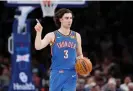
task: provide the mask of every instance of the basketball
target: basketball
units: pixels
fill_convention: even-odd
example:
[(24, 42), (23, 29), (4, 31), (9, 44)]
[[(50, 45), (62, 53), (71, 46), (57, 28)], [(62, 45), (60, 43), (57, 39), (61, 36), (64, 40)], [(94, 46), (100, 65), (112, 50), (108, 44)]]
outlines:
[(88, 58), (84, 57), (82, 58), (84, 59), (78, 59), (75, 66), (76, 72), (80, 75), (88, 75), (92, 70), (92, 64), (90, 60)]

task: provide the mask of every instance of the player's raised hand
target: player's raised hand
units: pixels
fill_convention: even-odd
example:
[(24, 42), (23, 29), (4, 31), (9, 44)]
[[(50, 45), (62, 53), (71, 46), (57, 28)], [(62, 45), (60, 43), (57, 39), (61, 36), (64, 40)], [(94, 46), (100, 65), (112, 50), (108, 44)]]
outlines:
[(34, 28), (36, 28), (34, 29), (38, 32), (42, 32), (43, 27), (42, 26), (38, 19), (36, 19), (37, 23)]

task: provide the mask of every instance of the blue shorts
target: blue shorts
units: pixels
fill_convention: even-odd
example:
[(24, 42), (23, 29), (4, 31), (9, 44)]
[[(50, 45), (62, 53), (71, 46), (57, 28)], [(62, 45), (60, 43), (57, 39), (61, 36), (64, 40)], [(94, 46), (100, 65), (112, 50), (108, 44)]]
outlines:
[(51, 70), (50, 77), (50, 86), (49, 91), (76, 91), (76, 85), (77, 79), (77, 75), (75, 71), (76, 70)]

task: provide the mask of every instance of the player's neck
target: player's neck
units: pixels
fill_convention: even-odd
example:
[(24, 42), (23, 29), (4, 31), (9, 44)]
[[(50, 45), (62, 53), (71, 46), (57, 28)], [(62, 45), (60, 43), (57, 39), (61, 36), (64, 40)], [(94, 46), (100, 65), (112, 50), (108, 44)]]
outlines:
[(60, 27), (58, 31), (64, 35), (69, 35), (70, 33), (70, 28), (68, 28)]

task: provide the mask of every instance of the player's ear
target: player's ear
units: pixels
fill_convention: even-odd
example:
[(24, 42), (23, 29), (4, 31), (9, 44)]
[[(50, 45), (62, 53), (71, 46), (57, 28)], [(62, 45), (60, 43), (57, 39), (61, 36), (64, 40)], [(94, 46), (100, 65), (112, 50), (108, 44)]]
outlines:
[(61, 18), (59, 18), (59, 20), (61, 23), (63, 19)]

